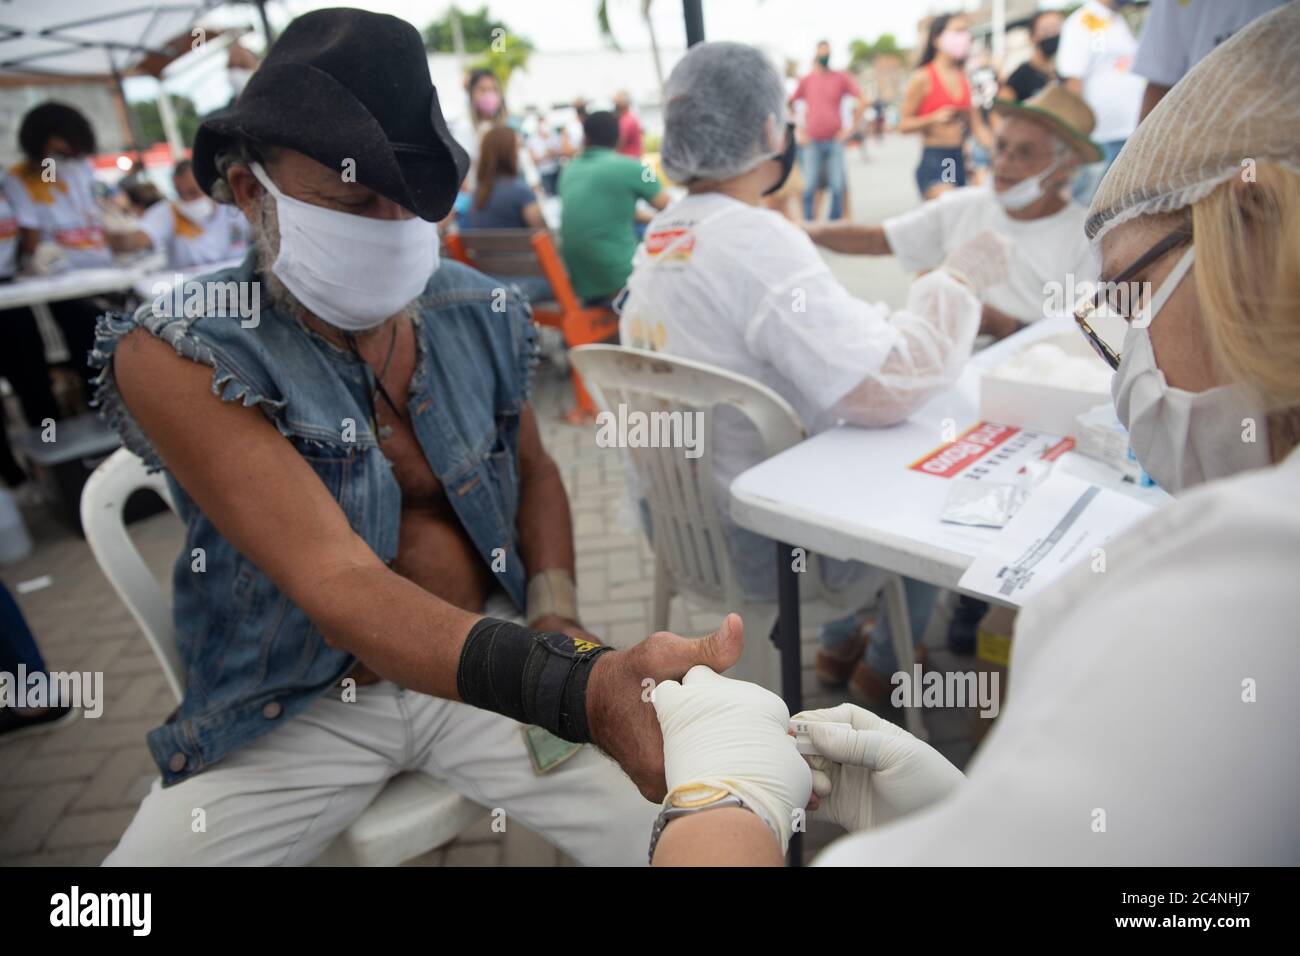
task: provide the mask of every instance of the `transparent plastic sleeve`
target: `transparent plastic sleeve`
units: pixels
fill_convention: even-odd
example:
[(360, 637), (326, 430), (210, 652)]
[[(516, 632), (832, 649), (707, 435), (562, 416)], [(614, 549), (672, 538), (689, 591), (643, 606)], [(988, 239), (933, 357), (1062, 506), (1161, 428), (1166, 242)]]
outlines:
[(899, 334), (881, 366), (833, 405), (833, 413), (851, 423), (864, 426), (883, 426), (898, 423), (936, 394), (954, 384), (969, 356), (980, 322), (981, 303), (964, 285), (942, 270), (924, 276), (910, 287), (906, 308), (890, 317), (890, 324)]

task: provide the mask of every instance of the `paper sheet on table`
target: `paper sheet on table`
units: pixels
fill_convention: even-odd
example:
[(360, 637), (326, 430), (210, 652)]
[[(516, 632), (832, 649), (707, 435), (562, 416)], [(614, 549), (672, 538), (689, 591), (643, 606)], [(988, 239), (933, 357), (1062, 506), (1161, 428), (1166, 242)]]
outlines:
[(989, 596), (999, 602), (1020, 606), (1069, 569), (1095, 557), (1095, 549), (1152, 511), (1153, 507), (1118, 492), (1108, 490), (1056, 470), (1036, 488), (1026, 502), (966, 571), (960, 581), (961, 588)]

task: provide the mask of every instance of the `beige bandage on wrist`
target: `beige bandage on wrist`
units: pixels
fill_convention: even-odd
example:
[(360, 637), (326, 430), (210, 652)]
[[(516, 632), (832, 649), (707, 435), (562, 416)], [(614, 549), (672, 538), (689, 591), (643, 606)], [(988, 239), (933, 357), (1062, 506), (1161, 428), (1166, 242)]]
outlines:
[(544, 617), (556, 616), (576, 622), (578, 618), (578, 611), (575, 581), (569, 571), (559, 568), (551, 568), (533, 575), (528, 581), (526, 593), (526, 616), (529, 623)]

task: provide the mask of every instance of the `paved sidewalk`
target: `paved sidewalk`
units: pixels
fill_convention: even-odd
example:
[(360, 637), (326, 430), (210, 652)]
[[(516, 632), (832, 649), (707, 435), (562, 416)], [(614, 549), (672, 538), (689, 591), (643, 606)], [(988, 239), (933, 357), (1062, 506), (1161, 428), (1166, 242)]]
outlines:
[[(26, 562), (2, 569), (0, 577), (16, 596), (52, 669), (105, 672), (104, 716), (80, 721), (43, 736), (0, 744), (0, 865), (97, 865), (113, 847), (156, 775), (143, 739), (174, 709), (174, 701), (149, 646), (109, 587), (83, 541), (39, 512), (27, 514), (39, 548)], [(567, 383), (545, 365), (537, 382), (536, 403), (546, 445), (561, 468), (572, 506), (577, 548), (577, 574), (584, 624), (616, 646), (627, 646), (648, 635), (654, 564), (627, 501), (620, 455), (596, 447), (594, 429), (575, 429), (557, 421), (569, 394)], [(873, 222), (915, 204), (909, 173), (917, 151), (913, 142), (895, 137), (871, 146), (871, 162), (850, 161), (851, 198), (858, 219)], [(449, 845), (415, 860), (411, 865), (561, 865), (570, 861), (540, 838), (515, 824), (496, 835), (485, 821)], [(893, 261), (829, 256), (837, 273), (858, 295), (901, 305), (908, 279)], [(180, 523), (168, 513), (132, 525), (133, 533), (155, 574), (165, 583), (182, 542)], [(967, 712), (927, 712), (932, 743), (960, 765), (969, 757)], [(718, 624), (715, 616), (691, 611), (678, 600), (673, 609), (672, 629), (687, 634), (705, 634)], [(805, 639), (804, 694), (808, 706), (830, 706), (844, 698), (822, 691), (812, 675), (813, 634)], [(973, 666), (939, 647), (931, 647), (932, 660), (938, 668)], [(48, 587), (18, 596), (18, 585), (46, 574), (53, 579)], [(815, 849), (834, 834), (814, 824), (807, 842)]]

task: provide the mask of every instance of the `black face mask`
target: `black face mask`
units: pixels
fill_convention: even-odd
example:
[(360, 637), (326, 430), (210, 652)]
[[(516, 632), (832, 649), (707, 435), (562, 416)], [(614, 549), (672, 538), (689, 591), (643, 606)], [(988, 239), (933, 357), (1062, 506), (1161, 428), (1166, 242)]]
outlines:
[(830, 60), (830, 55), (823, 56), (817, 57), (817, 62), (824, 68), (828, 68)]
[(1037, 45), (1043, 56), (1049, 59), (1053, 58), (1057, 53), (1059, 46), (1060, 37), (1058, 35), (1045, 38), (1039, 41)]
[(781, 189), (788, 179), (792, 171), (796, 159), (797, 149), (794, 123), (787, 123), (786, 130), (786, 146), (778, 158), (782, 165), (782, 172), (776, 183), (762, 193), (763, 197), (770, 195)]

